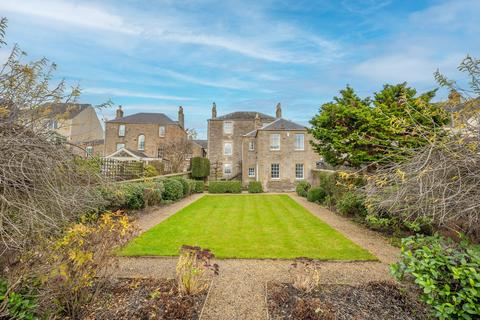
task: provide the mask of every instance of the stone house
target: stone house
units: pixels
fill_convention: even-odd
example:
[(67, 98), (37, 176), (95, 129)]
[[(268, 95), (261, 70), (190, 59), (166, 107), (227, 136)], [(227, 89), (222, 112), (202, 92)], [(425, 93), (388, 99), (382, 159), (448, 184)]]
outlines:
[(215, 103), (213, 103), (211, 117), (208, 121), (208, 134), (207, 156), (210, 160), (211, 166), (211, 179), (228, 179), (241, 178), (242, 170), (242, 144), (243, 136), (255, 129), (256, 118), (259, 118), (260, 123), (265, 124), (270, 123), (276, 119), (263, 113), (240, 111), (231, 113), (220, 116), (217, 116), (217, 109)]
[(306, 127), (283, 118), (281, 105), (277, 104), (275, 118), (264, 114), (253, 112), (235, 112), (216, 118), (216, 106), (212, 106), (212, 117), (208, 124), (208, 154), (214, 171), (216, 161), (221, 162), (221, 178), (227, 179), (236, 178), (240, 179), (246, 187), (250, 181), (260, 181), (265, 191), (289, 191), (294, 190), (296, 183), (301, 180), (314, 181), (313, 171), (321, 158), (313, 149), (309, 142), (312, 138)]
[(74, 152), (82, 156), (97, 155), (102, 157), (104, 146), (104, 132), (95, 110), (91, 104), (65, 103), (55, 103), (44, 106), (48, 113), (48, 125), (68, 142), (80, 148), (73, 148)]
[[(116, 112), (116, 118), (106, 122), (105, 141), (105, 157), (120, 160), (159, 161), (165, 162), (168, 166), (168, 152), (165, 148), (177, 142), (178, 145), (187, 144), (188, 134), (185, 128), (183, 107), (180, 106), (178, 110), (178, 121), (174, 121), (162, 113), (138, 113), (126, 116), (125, 115), (120, 105)], [(186, 162), (195, 153), (202, 154), (201, 146), (193, 147), (189, 150), (185, 151)]]

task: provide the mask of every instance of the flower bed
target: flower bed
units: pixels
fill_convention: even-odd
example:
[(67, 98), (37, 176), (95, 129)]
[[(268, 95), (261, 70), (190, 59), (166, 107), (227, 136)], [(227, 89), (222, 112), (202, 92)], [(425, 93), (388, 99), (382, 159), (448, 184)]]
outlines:
[(414, 294), (407, 291), (402, 291), (394, 282), (371, 282), (366, 284), (354, 286), (348, 285), (321, 285), (319, 289), (308, 292), (297, 289), (291, 284), (285, 283), (269, 282), (267, 286), (267, 299), (269, 319), (317, 319), (322, 320), (339, 319), (376, 319), (380, 320), (391, 319), (428, 319), (428, 309), (415, 298)]
[(175, 280), (157, 279), (119, 279), (112, 280), (109, 284), (93, 302), (85, 306), (85, 319), (117, 319), (115, 320), (128, 319), (199, 319), (202, 308), (206, 299), (208, 290), (205, 290), (199, 293), (187, 295), (179, 292), (178, 287)]

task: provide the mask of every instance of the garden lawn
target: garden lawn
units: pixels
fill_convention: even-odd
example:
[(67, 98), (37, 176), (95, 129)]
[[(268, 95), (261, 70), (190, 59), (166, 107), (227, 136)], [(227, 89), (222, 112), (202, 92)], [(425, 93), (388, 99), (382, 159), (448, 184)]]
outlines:
[(287, 195), (208, 195), (200, 199), (134, 239), (120, 254), (127, 256), (178, 256), (179, 248), (185, 244), (211, 249), (217, 258), (278, 258), (289, 259), (299, 257), (306, 257), (324, 260), (377, 260), (373, 255), (348, 239), (315, 216)]

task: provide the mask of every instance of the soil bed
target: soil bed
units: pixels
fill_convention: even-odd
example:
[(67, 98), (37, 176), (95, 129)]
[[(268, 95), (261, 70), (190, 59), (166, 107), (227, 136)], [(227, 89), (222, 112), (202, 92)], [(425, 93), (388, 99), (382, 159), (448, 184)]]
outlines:
[(174, 280), (158, 279), (116, 279), (111, 282), (94, 301), (85, 307), (85, 315), (84, 319), (113, 319), (117, 320), (138, 319), (199, 319), (200, 314), (207, 295), (207, 290), (197, 295), (184, 295), (179, 292)]
[(415, 295), (407, 290), (401, 288), (393, 282), (370, 282), (366, 284), (356, 286), (346, 285), (322, 285), (320, 289), (309, 293), (298, 290), (290, 284), (282, 283), (267, 283), (267, 300), (270, 319), (320, 319), (324, 320), (337, 319), (376, 319), (380, 320), (389, 319), (428, 319), (428, 310), (424, 304), (418, 301)]

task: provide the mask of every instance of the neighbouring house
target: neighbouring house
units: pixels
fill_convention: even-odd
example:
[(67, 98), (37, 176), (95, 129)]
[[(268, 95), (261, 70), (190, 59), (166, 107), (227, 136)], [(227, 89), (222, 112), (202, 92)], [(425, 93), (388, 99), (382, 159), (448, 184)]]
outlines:
[(48, 116), (48, 125), (60, 135), (66, 139), (70, 144), (78, 146), (80, 148), (73, 148), (74, 152), (82, 156), (95, 155), (103, 156), (103, 146), (104, 132), (95, 110), (91, 104), (67, 103), (52, 103), (44, 106)]
[(208, 140), (199, 140), (195, 139), (193, 140), (192, 141), (192, 156), (195, 157), (206, 157), (207, 153), (208, 144)]
[(251, 181), (260, 181), (265, 191), (289, 191), (294, 189), (297, 182), (301, 180), (314, 181), (313, 172), (321, 158), (313, 149), (309, 142), (312, 138), (306, 127), (283, 118), (280, 102), (276, 107), (276, 118), (257, 112), (234, 112), (221, 117), (216, 117), (216, 105), (212, 106), (212, 117), (208, 122), (208, 156), (212, 165), (212, 171), (221, 171), (212, 173), (211, 179), (219, 178), (226, 179), (238, 178), (245, 186)]
[(255, 129), (256, 118), (259, 118), (260, 123), (264, 125), (273, 122), (275, 118), (262, 113), (243, 111), (234, 112), (217, 117), (217, 112), (216, 103), (212, 104), (211, 117), (208, 121), (208, 137), (207, 156), (210, 160), (211, 166), (211, 178), (216, 179), (241, 179), (242, 169), (242, 142), (243, 136)]
[(191, 157), (192, 150), (170, 150), (167, 148), (185, 145), (188, 140), (188, 134), (185, 128), (183, 107), (180, 106), (178, 110), (178, 121), (174, 121), (162, 113), (138, 113), (126, 116), (125, 117), (121, 105), (116, 111), (116, 118), (106, 122), (105, 141), (105, 150), (106, 158), (121, 160), (158, 161), (169, 162), (169, 155), (172, 156), (176, 152), (176, 158), (181, 151), (185, 154), (185, 158)]

